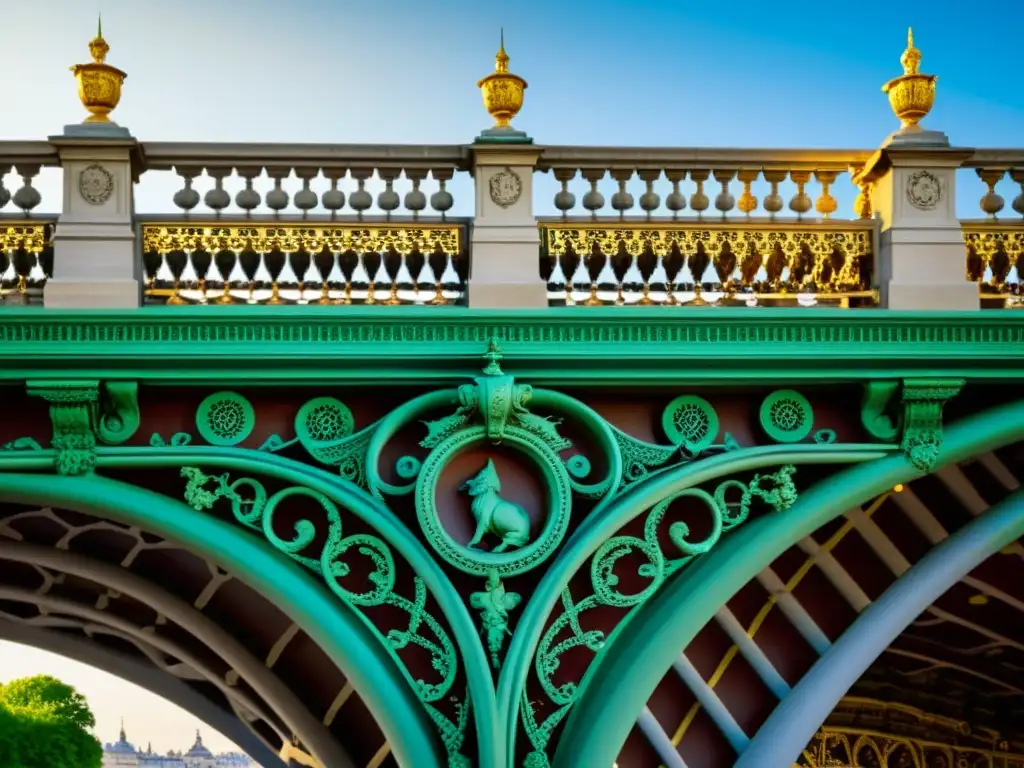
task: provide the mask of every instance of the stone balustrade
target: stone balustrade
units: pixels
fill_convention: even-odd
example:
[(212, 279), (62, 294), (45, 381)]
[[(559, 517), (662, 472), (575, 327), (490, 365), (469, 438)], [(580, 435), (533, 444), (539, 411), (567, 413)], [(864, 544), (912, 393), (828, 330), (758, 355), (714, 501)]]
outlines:
[[(524, 169), (539, 181), (553, 177), (558, 187), (550, 199), (529, 199), (540, 242), (538, 281), (545, 282), (551, 305), (620, 305), (875, 306), (880, 300), (879, 243), (883, 217), (873, 214), (875, 180), (863, 169), (879, 167), (872, 151), (667, 148), (537, 147)], [(421, 146), (227, 144), (137, 142), (131, 173), (142, 186), (155, 182), (170, 200), (155, 213), (133, 213), (132, 224), (139, 241), (144, 304), (453, 304), (467, 301), (473, 217), (451, 215), (457, 203), (449, 184), (463, 184), (462, 208), (468, 208), (474, 166), (480, 145)], [(966, 150), (955, 171), (984, 185), (977, 218), (960, 220), (965, 250), (964, 280), (978, 283), (981, 308), (1012, 307), (1022, 304), (1021, 262), (1024, 257), (1024, 150)], [(38, 303), (53, 264), (54, 216), (36, 213), (43, 197), (33, 183), (43, 167), (60, 165), (61, 142), (0, 142), (0, 295), (6, 303)]]
[[(174, 170), (183, 185), (172, 197), (173, 205), (185, 216), (210, 215), (221, 218), (233, 208), (246, 218), (259, 213), (278, 215), (292, 208), (305, 219), (318, 213), (335, 219), (364, 221), (372, 208), (378, 210), (385, 221), (406, 217), (412, 221), (435, 218), (443, 222), (455, 203), (447, 185), (457, 173), (467, 173), (470, 154), (465, 146), (367, 145), (299, 145), (174, 143), (154, 142), (143, 145), (147, 172)], [(193, 187), (194, 181), (204, 174), (212, 181), (212, 187), (202, 195)], [(233, 177), (244, 185), (233, 196), (224, 186)], [(269, 189), (261, 190), (256, 187), (261, 177), (269, 180)], [(366, 187), (376, 182), (381, 188), (375, 196)], [(290, 180), (301, 187), (292, 193), (285, 188)]]
[(769, 150), (763, 149), (547, 147), (542, 152), (537, 169), (550, 172), (561, 186), (551, 201), (561, 217), (541, 220), (542, 244), (547, 258), (544, 271), (552, 303), (667, 305), (831, 305), (844, 307), (874, 304), (873, 259), (877, 249), (877, 224), (871, 220), (870, 201), (861, 195), (855, 221), (848, 216), (833, 217), (840, 209), (832, 185), (863, 165), (872, 152), (861, 150)]
[[(437, 146), (141, 142), (107, 117), (119, 102), (125, 73), (105, 61), (109, 46), (99, 34), (88, 46), (95, 61), (87, 66), (112, 86), (101, 94), (79, 89), (90, 119), (42, 142), (0, 142), (0, 295), (6, 303), (42, 303), (54, 307), (208, 304), (467, 304), (471, 307), (522, 308), (562, 305), (882, 306), (894, 309), (972, 309), (1022, 306), (1021, 269), (1024, 246), (1024, 149), (957, 149), (943, 133), (919, 125), (934, 105), (935, 77), (920, 73), (921, 54), (910, 35), (901, 62), (905, 72), (884, 85), (901, 126), (875, 150), (581, 147), (536, 145), (526, 133), (509, 125), (524, 104), (526, 83), (511, 72), (503, 46), (495, 57), (495, 71), (479, 81), (485, 107), (496, 122), (471, 144)], [(42, 197), (34, 182), (47, 165), (62, 168), (63, 190), (56, 222), (38, 212)], [(957, 209), (957, 184), (984, 188), (976, 219)]]
[[(961, 219), (964, 241), (967, 248), (967, 277), (978, 283), (982, 308), (1024, 307), (1024, 290), (1021, 285), (1024, 272), (1024, 150), (1002, 149), (977, 150), (964, 164), (964, 168), (974, 172), (986, 188), (978, 203), (983, 219)], [(1006, 210), (1008, 198), (1013, 214)]]

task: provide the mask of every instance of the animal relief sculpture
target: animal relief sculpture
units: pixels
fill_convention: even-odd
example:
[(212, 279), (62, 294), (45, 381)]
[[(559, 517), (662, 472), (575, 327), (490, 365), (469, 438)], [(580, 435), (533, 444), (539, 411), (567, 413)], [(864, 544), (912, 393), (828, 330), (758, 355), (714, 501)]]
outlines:
[(530, 520), (525, 510), (519, 505), (502, 499), (499, 495), (501, 488), (500, 481), (493, 460), (489, 460), (484, 468), (475, 476), (464, 483), (459, 490), (466, 491), (472, 500), (471, 510), (476, 523), (475, 534), (467, 546), (474, 547), (480, 543), (485, 534), (491, 533), (499, 537), (502, 542), (491, 551), (498, 554), (510, 547), (521, 547), (530, 540)]

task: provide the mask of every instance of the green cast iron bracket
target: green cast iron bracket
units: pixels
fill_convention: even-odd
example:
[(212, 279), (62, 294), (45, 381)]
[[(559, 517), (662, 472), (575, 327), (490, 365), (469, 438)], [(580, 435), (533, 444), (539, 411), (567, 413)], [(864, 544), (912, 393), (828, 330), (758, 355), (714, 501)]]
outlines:
[[(97, 440), (107, 444), (120, 444), (130, 438), (139, 427), (140, 415), (137, 398), (137, 382), (105, 382), (102, 399), (99, 381), (54, 380), (50, 381), (27, 381), (28, 395), (39, 397), (48, 403), (53, 432), (52, 447), (57, 451), (55, 467), (58, 474), (67, 475), (87, 474), (93, 470), (96, 462), (95, 453)], [(39, 446), (34, 440), (23, 438), (3, 447), (8, 450), (24, 450)]]

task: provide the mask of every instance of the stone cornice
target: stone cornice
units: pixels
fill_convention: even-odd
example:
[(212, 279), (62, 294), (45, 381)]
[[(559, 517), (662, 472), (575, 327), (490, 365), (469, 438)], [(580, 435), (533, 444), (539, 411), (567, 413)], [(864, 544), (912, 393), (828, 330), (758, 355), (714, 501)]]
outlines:
[(879, 310), (780, 309), (562, 308), (510, 311), (469, 310), (456, 307), (336, 307), (217, 307), (149, 308), (126, 311), (59, 311), (15, 308), (0, 310), (1, 381), (51, 376), (198, 383), (239, 382), (295, 384), (319, 381), (363, 383), (463, 382), (478, 370), (489, 339), (499, 338), (509, 372), (534, 384), (602, 386), (762, 382), (815, 382), (910, 378), (959, 378), (968, 381), (1024, 381), (1024, 313), (1001, 311), (966, 313), (913, 313)]

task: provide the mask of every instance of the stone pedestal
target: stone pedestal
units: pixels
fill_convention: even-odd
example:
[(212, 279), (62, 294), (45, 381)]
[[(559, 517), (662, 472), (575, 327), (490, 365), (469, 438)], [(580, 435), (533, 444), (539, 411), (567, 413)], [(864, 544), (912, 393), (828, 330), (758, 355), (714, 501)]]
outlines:
[(540, 275), (540, 240), (537, 222), (533, 212), (532, 190), (533, 172), (541, 151), (528, 145), (474, 144), (475, 216), (471, 238), (471, 267), (468, 290), (468, 304), (474, 308), (535, 308), (547, 306), (547, 287)]
[(882, 305), (890, 309), (915, 310), (978, 310), (980, 305), (977, 285), (966, 278), (966, 252), (960, 223), (955, 211), (956, 171), (973, 151), (946, 147), (938, 143), (891, 141), (871, 160), (865, 170), (867, 177), (875, 179), (873, 202), (882, 222), (878, 264)]
[(64, 135), (51, 137), (50, 142), (59, 149), (64, 178), (63, 207), (54, 232), (54, 272), (44, 288), (44, 305), (49, 308), (119, 308), (138, 307), (141, 303), (141, 265), (133, 219), (133, 184), (139, 157), (137, 143), (126, 130), (111, 124), (69, 126)]

